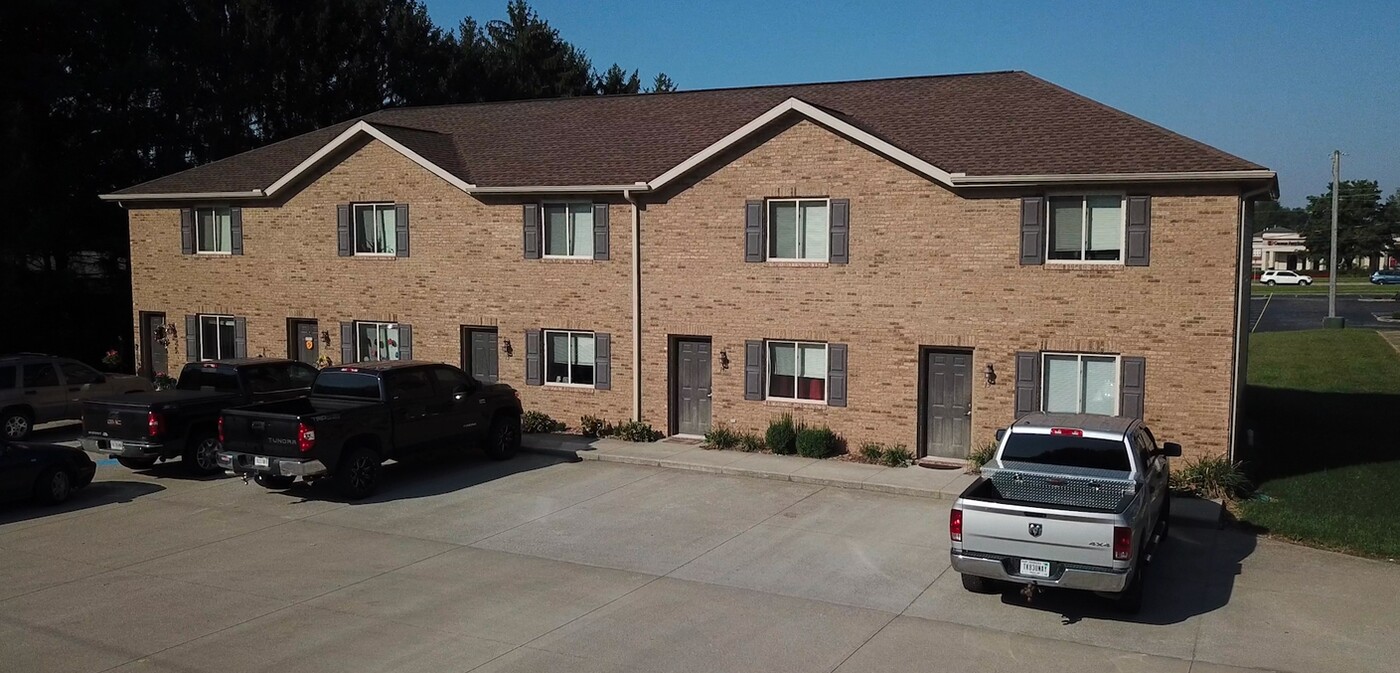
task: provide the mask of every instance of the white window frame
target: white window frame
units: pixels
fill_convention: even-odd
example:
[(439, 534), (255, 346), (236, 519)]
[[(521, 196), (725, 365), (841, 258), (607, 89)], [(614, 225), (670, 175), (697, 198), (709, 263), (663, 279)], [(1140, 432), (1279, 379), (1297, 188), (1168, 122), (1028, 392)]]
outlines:
[[(1074, 352), (1058, 352), (1049, 351), (1041, 353), (1040, 370), (1041, 374), (1040, 391), (1040, 411), (1047, 413), (1083, 413), (1084, 385), (1084, 371), (1083, 362), (1085, 357), (1102, 359), (1111, 358), (1114, 363), (1114, 389), (1116, 398), (1113, 416), (1119, 416), (1122, 412), (1122, 392), (1121, 388), (1122, 370), (1121, 355), (1104, 353)], [(1045, 391), (1047, 366), (1046, 361), (1048, 357), (1075, 357), (1077, 362), (1076, 381), (1076, 398), (1080, 407), (1077, 412), (1050, 412), (1046, 410), (1046, 398)]]
[[(235, 343), (227, 345), (232, 351), (232, 355), (224, 356), (224, 345), (221, 338), (217, 337), (220, 332), (218, 320), (236, 320), (236, 316), (225, 314), (196, 314), (198, 329), (196, 340), (196, 346), (198, 350), (198, 362), (208, 362), (237, 356), (236, 333), (235, 334)], [(215, 333), (217, 339), (216, 348), (220, 357), (210, 358), (204, 358), (205, 343), (204, 331), (205, 319), (215, 319)]]
[(216, 221), (215, 228), (217, 233), (223, 231), (217, 222), (218, 217), (222, 215), (228, 217), (231, 225), (232, 208), (225, 206), (193, 208), (193, 224), (194, 252), (198, 255), (232, 255), (232, 227), (230, 226), (230, 239), (222, 242), (225, 249), (201, 250), (201, 237), (200, 213), (212, 213)]
[[(544, 385), (548, 386), (578, 388), (595, 388), (597, 368), (596, 361), (596, 332), (583, 330), (559, 330), (543, 330), (542, 335), (543, 345), (541, 351), (541, 374)], [(575, 336), (588, 336), (594, 340), (594, 361), (591, 365), (594, 369), (594, 383), (572, 383), (572, 368), (578, 364), (574, 361), (573, 345)], [(550, 335), (565, 335), (570, 351), (566, 358), (566, 363), (569, 368), (570, 382), (557, 382), (550, 380), (548, 373), (549, 366), (552, 361), (552, 342)]]
[[(542, 258), (551, 259), (594, 259), (594, 251), (586, 255), (570, 254), (551, 254), (547, 253), (549, 236), (548, 221), (548, 208), (564, 206), (566, 217), (566, 247), (570, 250), (576, 250), (573, 206), (587, 206), (590, 212), (590, 217), (595, 217), (592, 202), (574, 201), (549, 201), (541, 204), (540, 213), (540, 251)], [(596, 228), (595, 221), (588, 234), (591, 238)], [(590, 247), (595, 243), (590, 238)]]
[[(765, 260), (781, 262), (830, 262), (831, 245), (830, 241), (831, 235), (831, 198), (819, 197), (806, 198), (796, 197), (794, 198), (777, 198), (765, 200), (764, 247)], [(792, 203), (798, 217), (797, 224), (797, 233), (798, 257), (778, 257), (769, 255), (770, 247), (773, 236), (774, 219), (772, 216), (773, 204)], [(827, 241), (826, 254), (823, 258), (803, 257), (802, 216), (802, 203), (824, 203), (826, 215), (825, 232)]]
[[(382, 221), (377, 215), (378, 211), (382, 209), (393, 213), (396, 204), (392, 202), (362, 202), (351, 204), (351, 251), (354, 256), (369, 257), (397, 257), (397, 240), (393, 241), (396, 250), (392, 252), (361, 252), (358, 248), (358, 232), (361, 221), (358, 214), (363, 209), (370, 209), (376, 213), (377, 223), (381, 225), (377, 230), (382, 232)], [(396, 239), (399, 224), (395, 214), (395, 237)]]
[[(1097, 191), (1050, 192), (1045, 195), (1045, 240), (1044, 259), (1047, 264), (1085, 265), (1124, 265), (1127, 253), (1126, 224), (1128, 205), (1126, 191)], [(1088, 197), (1117, 196), (1120, 200), (1119, 245), (1119, 256), (1118, 260), (1060, 259), (1052, 259), (1053, 245), (1051, 214), (1051, 200), (1076, 197), (1081, 198), (1081, 213), (1082, 217), (1080, 251), (1081, 258), (1087, 256), (1087, 242), (1090, 226), (1087, 204)]]
[[(355, 356), (355, 362), (366, 362), (365, 354), (361, 352), (361, 342), (360, 335), (362, 326), (375, 326), (376, 329), (382, 329), (397, 328), (401, 325), (396, 322), (361, 320), (352, 321)], [(402, 357), (390, 359), (388, 358), (380, 358), (372, 361), (379, 362), (392, 362), (401, 361)], [(399, 355), (402, 356), (401, 344), (396, 346), (399, 350)], [(388, 339), (386, 331), (386, 347)], [(402, 339), (401, 333), (398, 338)]]
[[(780, 402), (801, 404), (824, 405), (828, 404), (830, 375), (829, 343), (825, 342), (790, 340), (764, 340), (764, 374), (763, 387), (764, 399)], [(800, 398), (796, 397), (796, 379), (802, 378), (797, 373), (796, 368), (800, 366), (795, 357), (794, 366), (794, 397), (783, 397), (771, 395), (772, 369), (772, 349), (774, 345), (790, 345), (794, 347), (795, 354), (800, 352), (802, 346), (822, 346), (826, 360), (826, 371), (823, 376), (823, 398), (819, 400)]]

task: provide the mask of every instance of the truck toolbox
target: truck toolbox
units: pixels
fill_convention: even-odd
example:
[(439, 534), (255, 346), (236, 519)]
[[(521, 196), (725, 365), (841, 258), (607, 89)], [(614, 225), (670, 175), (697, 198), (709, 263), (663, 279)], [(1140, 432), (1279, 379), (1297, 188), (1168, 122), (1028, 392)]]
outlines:
[(1107, 511), (1118, 511), (1126, 507), (1135, 495), (1138, 485), (1129, 472), (1078, 467), (1058, 466), (1049, 471), (1042, 465), (1005, 460), (1002, 467), (983, 467), (982, 474), (992, 483), (1003, 498), (1027, 502), (1065, 505)]

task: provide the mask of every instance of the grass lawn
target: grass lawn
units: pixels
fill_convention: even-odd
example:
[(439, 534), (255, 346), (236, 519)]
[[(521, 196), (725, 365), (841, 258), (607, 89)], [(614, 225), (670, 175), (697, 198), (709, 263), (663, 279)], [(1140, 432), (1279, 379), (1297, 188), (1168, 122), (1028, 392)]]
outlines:
[[(1364, 280), (1339, 280), (1337, 290), (1338, 296), (1357, 296), (1392, 297), (1400, 292), (1400, 286), (1394, 285), (1376, 285)], [(1269, 286), (1256, 282), (1252, 283), (1251, 296), (1265, 296), (1272, 294), (1289, 296), (1293, 295), (1324, 296), (1328, 295), (1328, 287), (1325, 280), (1319, 280), (1310, 286)]]
[(1400, 558), (1400, 437), (1395, 423), (1400, 411), (1400, 355), (1375, 332), (1366, 330), (1315, 330), (1252, 335), (1249, 354), (1249, 384), (1245, 412), (1256, 437), (1256, 449), (1246, 458), (1261, 497), (1241, 502), (1241, 518), (1280, 537), (1356, 554), (1386, 558)]

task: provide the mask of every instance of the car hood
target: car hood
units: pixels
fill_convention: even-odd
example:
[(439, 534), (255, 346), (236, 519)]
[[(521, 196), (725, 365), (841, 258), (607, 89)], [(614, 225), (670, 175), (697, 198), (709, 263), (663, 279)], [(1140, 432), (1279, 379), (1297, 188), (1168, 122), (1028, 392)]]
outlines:
[(54, 444), (26, 442), (12, 442), (7, 445), (6, 451), (17, 451), (21, 455), (44, 459), (56, 459), (63, 458), (78, 459), (90, 461), (90, 457), (81, 449)]

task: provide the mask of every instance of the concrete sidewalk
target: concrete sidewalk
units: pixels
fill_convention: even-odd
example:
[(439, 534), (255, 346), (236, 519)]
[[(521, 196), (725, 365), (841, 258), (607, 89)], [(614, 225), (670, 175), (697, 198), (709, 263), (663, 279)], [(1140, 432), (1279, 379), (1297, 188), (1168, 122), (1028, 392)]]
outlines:
[(959, 469), (937, 469), (918, 467), (894, 468), (830, 459), (816, 459), (773, 454), (707, 450), (690, 441), (670, 439), (647, 443), (636, 443), (606, 438), (594, 439), (564, 434), (526, 434), (522, 442), (522, 449), (529, 452), (578, 459), (652, 466), (738, 476), (754, 477), (799, 483), (940, 499), (955, 499), (976, 477)]

